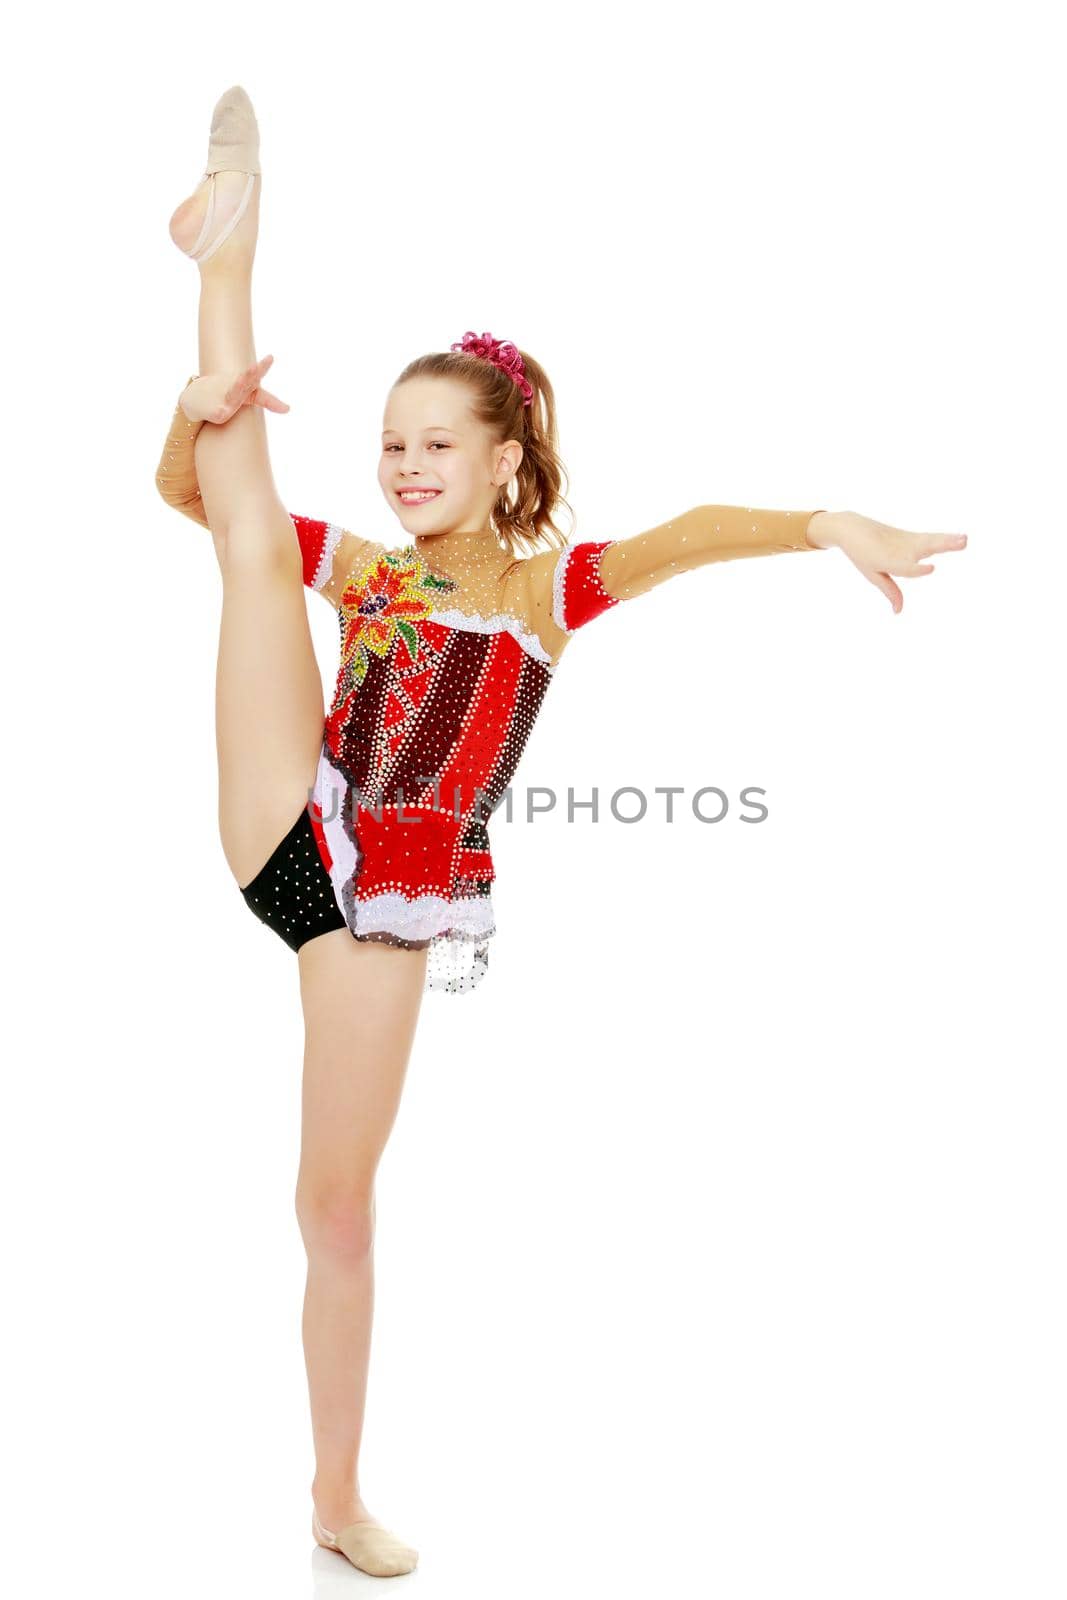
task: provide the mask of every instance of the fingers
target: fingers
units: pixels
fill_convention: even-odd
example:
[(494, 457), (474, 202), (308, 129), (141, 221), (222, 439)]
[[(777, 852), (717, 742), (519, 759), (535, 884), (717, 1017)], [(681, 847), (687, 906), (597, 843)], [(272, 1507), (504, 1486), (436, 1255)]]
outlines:
[(266, 409), (283, 412), (289, 409), (288, 404), (262, 390), (263, 399), (258, 396), (260, 379), (273, 363), (273, 355), (268, 355), (240, 372), (227, 383), (221, 401), (212, 409), (211, 420), (220, 423), (227, 420), (246, 404), (259, 403)]
[(227, 389), (225, 399), (238, 406), (248, 395), (258, 387), (262, 376), (273, 363), (273, 355), (268, 355), (237, 374)]
[(890, 601), (894, 612), (899, 614), (903, 604), (903, 594), (886, 572), (866, 573), (870, 582), (884, 593)]
[(252, 397), (253, 403), (260, 405), (266, 409), (276, 412), (285, 413), (290, 409), (289, 405), (264, 389), (259, 388)]
[(937, 570), (928, 557), (965, 549), (969, 540), (966, 534), (910, 534), (889, 528), (884, 538), (849, 552), (854, 563), (868, 580), (888, 598), (896, 614), (903, 608), (903, 594), (890, 574), (908, 578), (927, 576)]
[(888, 563), (884, 570), (906, 577), (927, 575), (935, 570), (933, 564), (925, 558), (935, 555), (965, 548), (967, 543), (967, 534), (944, 535), (930, 534), (915, 537), (912, 547), (906, 556), (902, 555), (899, 560)]
[(890, 562), (883, 569), (879, 569), (897, 576), (912, 577), (926, 575), (936, 570), (932, 562), (920, 562), (916, 557), (909, 561)]
[(918, 537), (915, 552), (917, 558), (959, 550), (966, 547), (968, 536), (964, 534), (925, 534)]

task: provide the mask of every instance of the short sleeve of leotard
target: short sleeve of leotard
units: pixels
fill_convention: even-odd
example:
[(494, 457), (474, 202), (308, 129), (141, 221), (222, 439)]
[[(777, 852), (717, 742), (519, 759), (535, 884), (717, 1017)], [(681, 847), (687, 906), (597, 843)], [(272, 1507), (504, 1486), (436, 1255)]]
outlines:
[(586, 541), (569, 544), (561, 551), (555, 563), (552, 576), (552, 620), (562, 632), (570, 634), (619, 602), (605, 590), (600, 571), (600, 557), (616, 540)]
[(361, 538), (338, 525), (297, 514), (291, 514), (301, 549), (305, 585), (323, 594), (335, 608), (339, 608), (346, 585), (380, 557), (386, 548), (383, 544)]

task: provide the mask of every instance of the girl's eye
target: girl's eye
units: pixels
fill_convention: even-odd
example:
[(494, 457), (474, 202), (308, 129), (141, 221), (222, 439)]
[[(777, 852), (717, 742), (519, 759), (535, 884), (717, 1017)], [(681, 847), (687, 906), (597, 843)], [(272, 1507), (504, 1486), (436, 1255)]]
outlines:
[[(441, 449), (446, 449), (451, 447), (449, 443), (442, 441), (431, 441), (431, 445)], [(402, 448), (397, 445), (385, 446), (386, 453)]]

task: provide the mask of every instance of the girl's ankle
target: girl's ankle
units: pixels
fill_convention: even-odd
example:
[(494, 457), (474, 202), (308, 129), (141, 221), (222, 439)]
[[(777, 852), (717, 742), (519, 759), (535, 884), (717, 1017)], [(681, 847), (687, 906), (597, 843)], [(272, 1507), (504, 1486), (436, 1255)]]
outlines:
[(361, 1494), (358, 1478), (342, 1475), (332, 1478), (317, 1474), (313, 1480), (311, 1487), (312, 1498), (316, 1501), (340, 1501), (344, 1503), (361, 1500)]

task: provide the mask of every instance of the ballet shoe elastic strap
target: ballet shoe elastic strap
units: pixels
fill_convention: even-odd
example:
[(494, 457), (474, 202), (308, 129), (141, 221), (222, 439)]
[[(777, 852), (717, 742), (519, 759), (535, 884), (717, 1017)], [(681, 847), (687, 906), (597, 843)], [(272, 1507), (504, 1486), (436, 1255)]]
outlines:
[(256, 176), (249, 173), (242, 195), (233, 215), (207, 249), (199, 253), (210, 234), (215, 208), (215, 187), (214, 174), (204, 174), (210, 181), (210, 185), (207, 209), (202, 227), (195, 243), (189, 253), (191, 257), (199, 262), (208, 260), (226, 240), (238, 225), (246, 211)]

